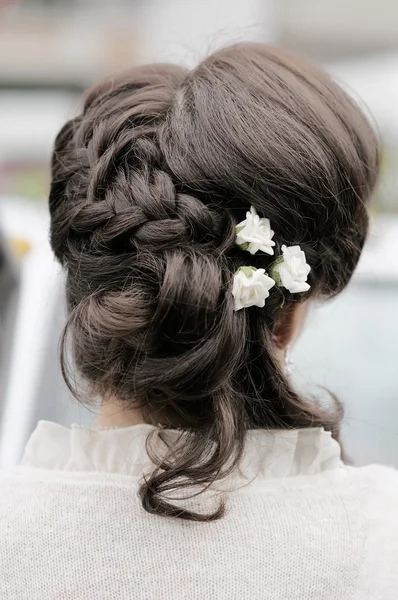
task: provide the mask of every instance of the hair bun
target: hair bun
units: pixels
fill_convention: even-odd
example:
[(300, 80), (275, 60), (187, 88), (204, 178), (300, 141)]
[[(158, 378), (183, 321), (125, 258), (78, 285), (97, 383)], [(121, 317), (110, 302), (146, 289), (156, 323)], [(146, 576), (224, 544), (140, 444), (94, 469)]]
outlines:
[[(190, 434), (178, 450), (174, 447), (140, 490), (143, 506), (151, 513), (206, 520), (218, 518), (223, 510), (206, 516), (172, 506), (168, 492), (192, 485), (206, 486), (229, 473), (241, 457), (246, 429), (322, 426), (337, 431), (340, 417), (301, 397), (283, 373), (274, 334), (282, 319), (281, 306), (287, 315), (295, 299), (274, 290), (264, 308), (234, 312), (232, 286), (234, 271), (247, 264), (247, 255), (235, 245), (236, 227), (251, 205), (271, 221), (277, 245), (302, 246), (311, 267), (311, 288), (307, 296), (336, 294), (347, 285), (360, 256), (368, 228), (366, 202), (375, 185), (380, 156), (376, 135), (358, 107), (327, 75), (304, 60), (261, 44), (242, 44), (216, 52), (190, 73), (176, 66), (152, 65), (135, 69), (97, 85), (87, 95), (83, 112), (62, 129), (55, 144), (50, 197), (52, 248), (67, 268), (68, 323), (76, 365), (97, 394), (126, 401), (126, 407), (139, 406), (147, 420), (163, 421), (189, 430)], [(250, 266), (266, 270), (281, 248), (275, 246), (275, 256), (257, 252), (250, 260)]]

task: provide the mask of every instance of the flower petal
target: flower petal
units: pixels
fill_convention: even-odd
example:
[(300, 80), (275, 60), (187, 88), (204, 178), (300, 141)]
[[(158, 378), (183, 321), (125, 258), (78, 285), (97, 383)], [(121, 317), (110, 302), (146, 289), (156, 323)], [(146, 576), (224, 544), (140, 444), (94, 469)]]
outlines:
[[(246, 213), (246, 219), (238, 224), (236, 227), (236, 244), (244, 250), (248, 250), (252, 254), (254, 254), (260, 250), (272, 255), (274, 253), (272, 249), (275, 243), (272, 239), (274, 232), (271, 228), (269, 219), (265, 218), (260, 218), (253, 206), (251, 206), (250, 211)], [(248, 246), (244, 246), (247, 242)]]
[(246, 307), (255, 306), (262, 307), (265, 305), (265, 301), (269, 296), (269, 291), (275, 284), (274, 280), (267, 275), (264, 269), (256, 269), (250, 266), (242, 266), (235, 274), (232, 289), (232, 294), (234, 298), (234, 310), (236, 311)]

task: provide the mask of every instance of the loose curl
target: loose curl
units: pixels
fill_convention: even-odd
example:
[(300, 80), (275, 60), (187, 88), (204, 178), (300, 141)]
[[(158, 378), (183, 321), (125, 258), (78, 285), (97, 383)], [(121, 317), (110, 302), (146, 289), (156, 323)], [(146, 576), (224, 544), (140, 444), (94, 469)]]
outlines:
[[(95, 395), (116, 398), (128, 407), (140, 407), (147, 421), (156, 423), (161, 413), (164, 424), (181, 429), (181, 443), (172, 444), (164, 457), (157, 457), (151, 447), (152, 435), (164, 436), (157, 428), (146, 442), (156, 468), (139, 486), (144, 510), (161, 515), (206, 521), (222, 517), (225, 507), (222, 501), (214, 513), (204, 514), (171, 503), (166, 493), (194, 486), (202, 491), (231, 472), (241, 459), (247, 429), (323, 426), (337, 437), (341, 418), (339, 405), (331, 412), (296, 393), (280, 367), (274, 333), (281, 314), (303, 298), (288, 294), (282, 310), (280, 291), (275, 286), (264, 307), (234, 312), (231, 285), (234, 271), (247, 262), (247, 254), (235, 246), (235, 227), (251, 205), (271, 220), (278, 246), (300, 244), (312, 269), (308, 296), (330, 297), (341, 291), (351, 278), (367, 235), (368, 217), (365, 203), (374, 187), (379, 167), (378, 141), (368, 121), (351, 99), (324, 73), (299, 58), (261, 44), (242, 44), (214, 53), (191, 72), (174, 65), (155, 65), (132, 69), (89, 90), (81, 114), (67, 123), (58, 135), (53, 155), (50, 200), (52, 249), (66, 271), (69, 315), (63, 338), (70, 332), (75, 364)], [(268, 268), (273, 258), (260, 253), (250, 258), (250, 265)], [(62, 363), (68, 385), (76, 392), (67, 375), (63, 342)]]

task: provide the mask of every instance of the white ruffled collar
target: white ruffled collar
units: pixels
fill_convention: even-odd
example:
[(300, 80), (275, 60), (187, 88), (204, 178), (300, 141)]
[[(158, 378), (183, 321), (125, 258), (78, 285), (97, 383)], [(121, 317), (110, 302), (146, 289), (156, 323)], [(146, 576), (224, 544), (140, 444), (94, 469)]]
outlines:
[[(40, 421), (27, 444), (20, 466), (57, 471), (94, 473), (98, 472), (128, 476), (141, 476), (143, 471), (151, 466), (145, 447), (146, 436), (156, 427), (148, 424), (140, 424), (122, 428), (106, 429), (92, 429), (73, 424), (71, 429), (49, 421)], [(339, 444), (322, 428), (310, 428), (287, 430), (250, 430), (247, 434), (244, 454), (239, 470), (239, 477), (249, 480), (254, 478), (271, 479), (301, 475), (310, 475), (342, 466)], [(162, 430), (171, 436), (177, 435), (178, 430)], [(165, 447), (160, 442), (159, 450)]]

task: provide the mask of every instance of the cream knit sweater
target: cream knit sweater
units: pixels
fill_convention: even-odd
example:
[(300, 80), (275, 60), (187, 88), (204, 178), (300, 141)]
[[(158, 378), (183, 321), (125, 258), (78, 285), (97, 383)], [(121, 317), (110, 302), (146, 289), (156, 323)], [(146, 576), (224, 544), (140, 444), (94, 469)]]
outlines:
[[(228, 491), (228, 513), (222, 520), (212, 523), (195, 523), (150, 515), (143, 510), (137, 497), (137, 484), (142, 471), (151, 468), (143, 445), (151, 425), (138, 425), (122, 429), (96, 431), (74, 426), (70, 430), (55, 424), (41, 422), (29, 441), (21, 466), (0, 475), (0, 598), (6, 600), (294, 600), (398, 600), (398, 472), (382, 466), (351, 468), (341, 464), (339, 445), (322, 428), (284, 432), (251, 431), (248, 435), (245, 454), (239, 471), (217, 488)], [(196, 508), (208, 508), (215, 501), (217, 490), (190, 503)]]

